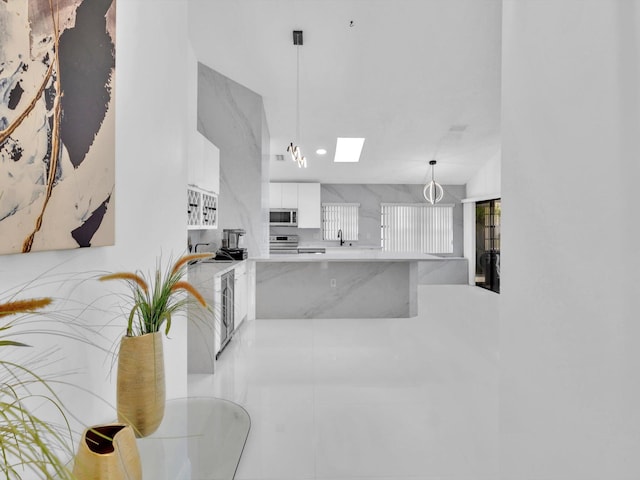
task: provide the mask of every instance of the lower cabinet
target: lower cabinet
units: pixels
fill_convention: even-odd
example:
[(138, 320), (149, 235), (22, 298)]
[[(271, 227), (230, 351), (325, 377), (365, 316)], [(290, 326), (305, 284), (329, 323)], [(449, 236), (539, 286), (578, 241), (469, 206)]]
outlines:
[(220, 323), (221, 277), (214, 274), (208, 264), (196, 264), (188, 267), (188, 281), (200, 292), (207, 304), (212, 306), (211, 311), (202, 307), (196, 302), (189, 303), (187, 328), (188, 340), (187, 366), (190, 373), (214, 373), (215, 356), (220, 347), (219, 327)]
[(243, 261), (234, 265), (232, 269), (224, 268), (225, 264), (207, 263), (201, 263), (190, 266), (188, 272), (188, 280), (202, 295), (207, 303), (211, 307), (208, 311), (197, 304), (189, 306), (188, 315), (188, 373), (214, 373), (217, 358), (233, 331), (229, 331), (225, 324), (230, 324), (235, 331), (247, 317), (249, 312), (249, 295), (250, 289), (248, 261)]
[(248, 284), (247, 263), (245, 262), (238, 265), (235, 269), (234, 309), (235, 329), (246, 319), (248, 312)]

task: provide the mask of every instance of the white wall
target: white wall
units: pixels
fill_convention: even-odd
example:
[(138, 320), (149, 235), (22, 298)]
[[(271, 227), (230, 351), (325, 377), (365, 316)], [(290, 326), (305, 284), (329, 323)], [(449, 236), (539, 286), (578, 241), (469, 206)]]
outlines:
[(466, 184), (466, 194), (467, 198), (486, 198), (490, 197), (495, 198), (499, 197), (501, 189), (501, 152), (497, 152), (495, 156), (487, 161)]
[[(154, 268), (157, 255), (177, 257), (186, 250), (186, 164), (185, 160), (186, 140), (186, 0), (117, 0), (116, 148), (116, 246), (108, 247), (0, 256), (0, 292), (4, 292), (24, 282), (34, 279), (50, 269), (63, 276), (79, 278), (92, 271), (150, 270)], [(111, 358), (94, 348), (48, 336), (40, 336), (30, 340), (40, 349), (60, 345), (59, 356), (64, 359), (54, 366), (59, 371), (74, 369), (82, 372), (63, 379), (92, 392), (95, 396), (75, 390), (62, 392), (65, 403), (81, 421), (90, 424), (106, 421), (114, 417), (115, 393), (115, 369), (110, 379)], [(176, 318), (173, 323), (170, 340), (165, 341), (168, 398), (186, 396), (186, 322)], [(108, 285), (92, 280), (82, 283), (73, 293), (58, 289), (58, 283), (31, 290), (31, 294), (61, 296), (86, 304), (120, 287), (114, 283)], [(81, 317), (84, 324), (97, 328), (111, 321), (111, 326), (102, 330), (107, 339), (93, 338), (103, 346), (111, 347), (124, 332), (125, 318), (115, 318), (117, 312), (92, 312)]]
[(500, 319), (501, 378), (500, 413), (502, 476), (504, 480), (525, 479), (640, 479), (640, 357), (638, 217), (634, 203), (640, 171), (640, 37), (640, 3), (636, 0), (542, 0), (536, 1), (504, 0), (503, 57), (502, 273)]

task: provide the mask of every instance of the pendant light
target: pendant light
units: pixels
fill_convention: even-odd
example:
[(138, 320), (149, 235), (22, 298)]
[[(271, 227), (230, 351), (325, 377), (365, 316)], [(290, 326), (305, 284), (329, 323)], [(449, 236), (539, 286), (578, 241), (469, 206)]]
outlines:
[(437, 163), (436, 160), (432, 160), (428, 163), (431, 167), (431, 181), (426, 184), (423, 190), (423, 194), (425, 199), (432, 205), (437, 203), (442, 200), (444, 194), (443, 189), (441, 185), (435, 182), (434, 177), (434, 167)]
[[(293, 30), (293, 43), (296, 47), (297, 62), (296, 71), (296, 136), (295, 140), (299, 142), (300, 136), (300, 109), (299, 102), (300, 104), (299, 85), (299, 49), (302, 44), (303, 46), (303, 32), (300, 30)], [(296, 162), (299, 168), (306, 168), (307, 166), (306, 158), (302, 154), (300, 147), (291, 142), (287, 149), (291, 156), (293, 161)]]

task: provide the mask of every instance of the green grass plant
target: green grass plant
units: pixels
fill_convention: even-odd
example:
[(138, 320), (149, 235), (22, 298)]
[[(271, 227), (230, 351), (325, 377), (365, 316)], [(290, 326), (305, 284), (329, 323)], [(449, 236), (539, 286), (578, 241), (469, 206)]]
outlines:
[[(26, 364), (8, 360), (8, 349), (25, 347), (29, 345), (11, 338), (16, 336), (12, 330), (20, 319), (45, 307), (52, 303), (50, 298), (17, 300), (0, 303), (0, 364), (0, 475), (6, 479), (40, 478), (65, 480), (74, 478), (67, 465), (67, 460), (73, 456), (73, 446), (72, 432), (58, 397), (45, 379), (38, 375)], [(48, 403), (59, 413), (60, 423), (56, 424), (44, 420), (34, 414), (28, 405)]]
[(112, 280), (124, 280), (130, 288), (130, 295), (131, 307), (128, 316), (126, 336), (137, 336), (158, 332), (164, 327), (165, 335), (168, 335), (171, 327), (172, 315), (186, 310), (188, 306), (194, 299), (204, 307), (208, 307), (205, 300), (195, 287), (184, 280), (188, 263), (212, 257), (211, 253), (184, 255), (174, 263), (170, 261), (163, 273), (160, 259), (153, 275), (145, 275), (140, 272), (119, 272), (101, 276), (99, 280), (103, 281)]

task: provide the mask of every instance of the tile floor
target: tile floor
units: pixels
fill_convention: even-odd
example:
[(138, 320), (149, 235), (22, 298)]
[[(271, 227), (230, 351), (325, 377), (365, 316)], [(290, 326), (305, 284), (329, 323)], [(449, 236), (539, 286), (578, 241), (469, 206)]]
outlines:
[(498, 477), (498, 319), (498, 295), (475, 286), (419, 286), (419, 316), (409, 319), (370, 319), (258, 320), (245, 323), (220, 357), (215, 375), (189, 375), (189, 394), (214, 396), (231, 400), (245, 407), (251, 416), (252, 426), (236, 476), (236, 480), (343, 480), (352, 479), (399, 480), (492, 480)]

